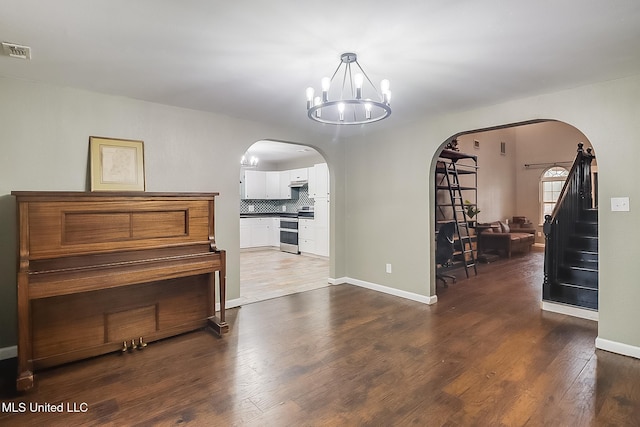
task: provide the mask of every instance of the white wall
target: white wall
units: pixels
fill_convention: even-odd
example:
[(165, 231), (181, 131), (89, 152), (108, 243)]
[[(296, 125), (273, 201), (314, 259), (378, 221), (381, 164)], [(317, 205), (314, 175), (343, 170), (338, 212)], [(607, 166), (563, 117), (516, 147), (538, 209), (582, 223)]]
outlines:
[[(332, 181), (343, 179), (340, 174), (343, 155), (337, 154), (341, 145), (326, 142), (321, 136), (295, 133), (261, 124), (190, 110), (171, 107), (123, 98), (17, 80), (0, 78), (0, 149), (0, 349), (16, 344), (16, 312), (15, 308), (16, 262), (15, 202), (10, 192), (14, 190), (88, 191), (88, 141), (90, 135), (144, 140), (147, 191), (217, 191), (221, 194), (216, 200), (216, 237), (218, 246), (227, 250), (228, 299), (239, 298), (239, 202), (238, 179), (240, 171), (239, 158), (253, 142), (266, 138), (304, 143), (315, 147), (326, 155), (331, 166)], [(340, 235), (332, 240), (332, 260), (342, 241)], [(332, 276), (343, 276), (331, 261)], [(331, 190), (340, 200), (343, 187)], [(343, 227), (332, 219), (332, 227)]]

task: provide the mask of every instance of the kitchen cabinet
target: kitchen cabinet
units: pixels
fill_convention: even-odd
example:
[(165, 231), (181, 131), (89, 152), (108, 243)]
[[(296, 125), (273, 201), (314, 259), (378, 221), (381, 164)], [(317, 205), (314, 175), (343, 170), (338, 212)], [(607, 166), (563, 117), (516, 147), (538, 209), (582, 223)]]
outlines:
[(279, 247), (279, 218), (275, 217), (261, 217), (257, 218), (240, 218), (240, 248), (247, 248), (271, 246)]
[(243, 175), (242, 186), (242, 193), (241, 195), (242, 199), (263, 199), (266, 195), (266, 176), (263, 171), (245, 170)]
[(316, 252), (315, 233), (316, 235), (315, 224), (315, 219), (304, 219), (300, 218), (298, 222), (298, 243), (300, 252), (305, 253), (310, 253), (315, 254)]
[(329, 225), (329, 213), (330, 203), (329, 198), (324, 197), (314, 199), (314, 228), (315, 232), (314, 236), (315, 248), (315, 254), (328, 257), (329, 255), (330, 230)]
[(251, 199), (274, 200), (291, 199), (291, 190), (289, 186), (290, 182), (290, 171), (256, 171), (246, 170), (242, 179), (241, 196), (243, 200)]
[(265, 187), (265, 199), (281, 199), (280, 180), (280, 171), (264, 171), (266, 184)]
[(308, 168), (300, 168), (298, 169), (294, 169), (289, 171), (290, 173), (290, 182), (301, 181), (307, 181), (308, 179)]
[(316, 198), (320, 197), (327, 198), (329, 194), (329, 177), (328, 166), (325, 162), (320, 164), (316, 164), (312, 167), (308, 168), (308, 190), (310, 198)]
[(280, 191), (281, 199), (292, 199), (291, 191), (290, 182), (291, 184), (290, 171), (288, 170), (278, 172), (280, 175)]

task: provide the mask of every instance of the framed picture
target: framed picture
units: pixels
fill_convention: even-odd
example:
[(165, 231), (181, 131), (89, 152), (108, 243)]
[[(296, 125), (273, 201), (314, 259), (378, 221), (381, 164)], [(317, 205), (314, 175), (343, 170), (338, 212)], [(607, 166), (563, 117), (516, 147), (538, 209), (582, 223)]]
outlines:
[(91, 191), (145, 191), (144, 154), (143, 141), (108, 138), (90, 136), (90, 159)]

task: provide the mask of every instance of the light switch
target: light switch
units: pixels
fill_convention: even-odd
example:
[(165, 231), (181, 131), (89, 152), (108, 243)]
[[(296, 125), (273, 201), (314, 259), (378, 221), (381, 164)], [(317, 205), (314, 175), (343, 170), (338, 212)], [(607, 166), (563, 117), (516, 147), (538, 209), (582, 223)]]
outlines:
[(611, 211), (630, 211), (629, 202), (629, 197), (612, 197), (611, 200)]

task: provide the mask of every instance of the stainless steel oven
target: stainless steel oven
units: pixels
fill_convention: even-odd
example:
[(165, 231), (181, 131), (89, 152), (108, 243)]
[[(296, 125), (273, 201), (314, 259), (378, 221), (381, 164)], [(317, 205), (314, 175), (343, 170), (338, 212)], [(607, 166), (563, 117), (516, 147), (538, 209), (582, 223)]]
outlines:
[(297, 254), (299, 254), (298, 239), (298, 218), (288, 217), (280, 217), (280, 250), (286, 252)]

